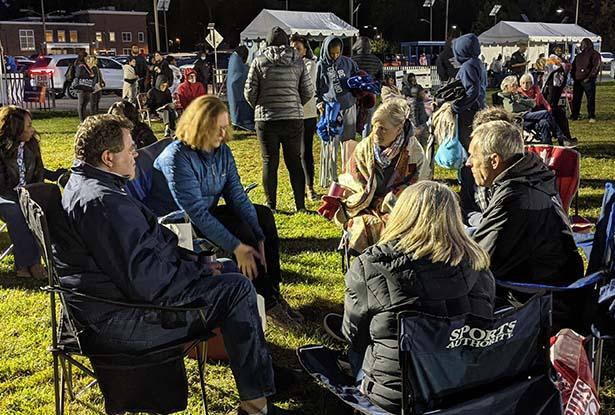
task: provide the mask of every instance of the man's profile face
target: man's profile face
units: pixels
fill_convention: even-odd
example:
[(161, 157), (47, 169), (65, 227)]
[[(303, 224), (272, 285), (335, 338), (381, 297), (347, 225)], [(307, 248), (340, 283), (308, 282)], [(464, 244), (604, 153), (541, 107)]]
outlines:
[(495, 169), (490, 159), (491, 155), (487, 155), (482, 152), (477, 144), (477, 140), (473, 139), (470, 144), (469, 149), (469, 156), (466, 162), (466, 166), (471, 168), (472, 173), (476, 183), (479, 186), (486, 187), (490, 187), (498, 173)]
[(135, 160), (138, 154), (129, 129), (122, 128), (123, 149), (117, 153), (110, 153), (109, 158), (111, 165), (107, 168), (112, 172), (125, 177), (131, 180), (135, 178), (136, 174), (136, 162)]

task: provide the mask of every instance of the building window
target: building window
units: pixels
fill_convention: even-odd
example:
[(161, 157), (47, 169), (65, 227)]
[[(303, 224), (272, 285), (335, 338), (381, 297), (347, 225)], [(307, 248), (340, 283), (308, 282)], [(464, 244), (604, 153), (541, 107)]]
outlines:
[(20, 29), (19, 31), (20, 49), (24, 51), (32, 51), (36, 49), (35, 44), (34, 31), (29, 29)]
[(51, 30), (46, 30), (45, 33), (45, 41), (48, 42), (53, 42), (53, 31)]
[(144, 43), (145, 41), (145, 33), (143, 32), (138, 32), (138, 42), (140, 43)]
[(63, 43), (66, 42), (66, 38), (65, 34), (66, 34), (64, 30), (58, 30), (57, 33), (57, 38), (59, 43)]
[(122, 32), (122, 42), (132, 42), (132, 32)]
[(122, 54), (125, 55), (130, 55), (131, 53), (131, 49), (129, 48), (123, 48), (122, 50)]
[(73, 43), (77, 43), (78, 41), (78, 32), (73, 30), (69, 31), (70, 42)]
[(102, 32), (96, 32), (96, 41), (98, 42), (102, 42), (103, 40)]
[(115, 42), (116, 40), (115, 36), (115, 32), (109, 32), (109, 41), (111, 42)]

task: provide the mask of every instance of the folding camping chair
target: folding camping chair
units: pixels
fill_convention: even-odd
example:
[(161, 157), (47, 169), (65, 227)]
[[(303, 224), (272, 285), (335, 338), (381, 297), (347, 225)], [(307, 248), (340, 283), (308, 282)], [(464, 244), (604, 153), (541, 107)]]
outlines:
[(573, 149), (565, 147), (545, 145), (525, 145), (526, 151), (539, 155), (545, 163), (556, 175), (558, 190), (563, 208), (568, 215), (573, 201), (575, 205), (574, 212), (571, 218), (572, 226), (574, 232), (582, 233), (590, 230), (592, 225), (588, 220), (578, 215), (578, 190), (580, 182), (580, 153)]
[[(535, 415), (558, 415), (562, 413), (560, 393), (550, 379), (549, 340), (551, 297), (547, 295), (534, 297), (518, 309), (508, 309), (489, 319), (468, 314), (450, 318), (432, 316), (416, 312), (401, 312), (398, 316), (400, 363), (402, 370), (402, 415), (439, 414), (443, 415), (462, 414)], [(356, 411), (371, 415), (385, 415), (390, 413), (370, 402), (338, 367), (337, 360), (340, 353), (322, 346), (303, 346), (296, 351), (302, 366), (318, 383)], [(370, 381), (363, 381), (363, 387), (368, 389), (372, 386)]]
[[(173, 313), (199, 310), (187, 307), (164, 307), (147, 304), (130, 303), (91, 296), (62, 287), (52, 252), (52, 245), (57, 248), (72, 238), (61, 203), (60, 189), (56, 184), (36, 183), (19, 189), (20, 205), (28, 225), (39, 244), (48, 273), (48, 285), (42, 289), (50, 295), (52, 344), (48, 349), (53, 355), (55, 410), (56, 415), (64, 414), (66, 393), (73, 399), (79, 402), (79, 396), (98, 383), (105, 399), (106, 410), (110, 413), (122, 413), (126, 411), (167, 413), (184, 409), (187, 402), (187, 381), (182, 357), (188, 351), (196, 349), (203, 410), (208, 414), (204, 376), (204, 366), (206, 359), (206, 339), (187, 339), (169, 344), (159, 348), (141, 351), (137, 354), (110, 354), (90, 353), (83, 345), (84, 327), (74, 318), (71, 307), (67, 300), (68, 295), (75, 301), (97, 302), (122, 307)], [(170, 384), (163, 381), (160, 387), (149, 385), (145, 389), (140, 382), (156, 374), (163, 374), (171, 382), (178, 382), (180, 390), (185, 384), (185, 390), (167, 401), (166, 389)], [(73, 366), (95, 379), (76, 392), (73, 384)], [(127, 394), (120, 390), (122, 383), (117, 381), (127, 377), (136, 381), (129, 386), (136, 397), (146, 394), (149, 399), (136, 402), (134, 397), (118, 396)], [(83, 358), (89, 358), (92, 368), (88, 367)], [(59, 310), (56, 304), (59, 299)]]
[[(0, 254), (0, 261), (2, 260), (11, 253), (14, 247), (14, 246), (11, 242)], [(7, 230), (7, 224), (5, 223), (0, 226), (0, 232)]]
[(146, 104), (147, 102), (147, 93), (138, 93), (136, 99), (138, 108), (138, 112), (142, 122), (146, 122), (151, 128), (151, 121), (150, 112)]

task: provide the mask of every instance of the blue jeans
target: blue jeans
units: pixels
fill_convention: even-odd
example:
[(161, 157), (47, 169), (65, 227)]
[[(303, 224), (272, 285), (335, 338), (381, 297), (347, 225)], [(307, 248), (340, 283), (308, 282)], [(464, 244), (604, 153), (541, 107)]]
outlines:
[(557, 137), (559, 144), (563, 144), (563, 140), (565, 137), (560, 127), (558, 126), (553, 117), (547, 110), (540, 110), (538, 111), (533, 111), (526, 113), (523, 117), (524, 125), (524, 129), (533, 129), (538, 133), (543, 144), (552, 145), (552, 133)]
[(40, 259), (40, 253), (38, 245), (33, 235), (27, 225), (22, 212), (19, 206), (18, 202), (0, 197), (0, 217), (7, 225), (9, 235), (14, 247), (13, 251), (14, 255), (15, 268), (18, 269), (28, 267), (39, 263)]
[[(200, 338), (219, 326), (223, 334), (224, 344), (230, 359), (230, 364), (241, 400), (250, 400), (272, 395), (275, 391), (271, 357), (266, 344), (257, 307), (256, 293), (251, 282), (243, 275), (235, 273), (228, 273), (217, 276), (205, 276), (193, 282), (182, 295), (182, 299), (191, 298), (195, 301), (189, 303), (195, 307), (202, 307), (200, 311), (194, 311), (173, 314), (169, 320), (169, 313), (164, 313), (134, 309), (125, 309), (112, 314), (110, 318), (98, 324), (90, 325), (84, 339), (88, 350), (92, 352), (123, 353), (133, 353), (164, 345), (173, 342)], [(170, 304), (177, 303), (173, 298), (164, 302)], [(226, 263), (225, 268), (232, 267), (232, 263)]]

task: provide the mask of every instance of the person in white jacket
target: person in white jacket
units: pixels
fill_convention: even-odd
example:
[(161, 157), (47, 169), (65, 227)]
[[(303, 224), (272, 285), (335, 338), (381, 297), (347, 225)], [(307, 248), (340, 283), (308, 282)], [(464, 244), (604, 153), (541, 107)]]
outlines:
[[(313, 141), (316, 130), (318, 115), (315, 95), (304, 106), (304, 133), (302, 147), (302, 162), (306, 183), (306, 196), (308, 200), (313, 201), (317, 200), (318, 196), (314, 190), (314, 170)], [(314, 90), (316, 89), (317, 61), (309, 44), (309, 40), (305, 37), (294, 34), (291, 38), (291, 44), (297, 51), (299, 55), (303, 60), (311, 80)]]
[(122, 97), (128, 101), (135, 102), (137, 94), (138, 83), (137, 82), (139, 78), (135, 71), (136, 63), (136, 59), (132, 56), (124, 66), (123, 64), (123, 84)]

